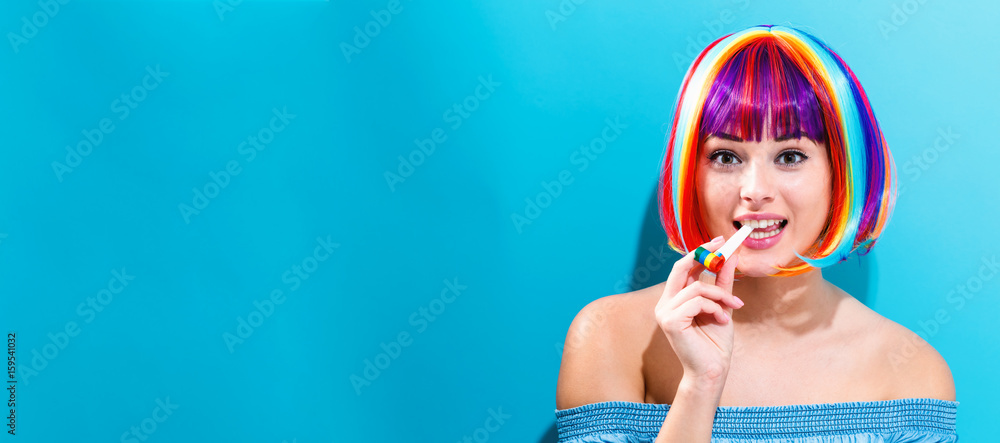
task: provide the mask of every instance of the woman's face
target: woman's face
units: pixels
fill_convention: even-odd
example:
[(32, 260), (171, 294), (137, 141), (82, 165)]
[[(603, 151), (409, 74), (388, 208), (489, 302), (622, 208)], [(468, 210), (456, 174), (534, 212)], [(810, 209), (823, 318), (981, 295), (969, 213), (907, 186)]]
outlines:
[(806, 138), (764, 138), (759, 142), (741, 140), (736, 137), (721, 134), (708, 137), (699, 152), (696, 170), (696, 185), (702, 218), (711, 237), (722, 235), (729, 239), (742, 225), (749, 224), (756, 227), (739, 251), (738, 270), (748, 277), (762, 277), (776, 272), (774, 266), (788, 266), (797, 260), (795, 253), (804, 253), (819, 237), (825, 225), (831, 206), (831, 167), (825, 145)]

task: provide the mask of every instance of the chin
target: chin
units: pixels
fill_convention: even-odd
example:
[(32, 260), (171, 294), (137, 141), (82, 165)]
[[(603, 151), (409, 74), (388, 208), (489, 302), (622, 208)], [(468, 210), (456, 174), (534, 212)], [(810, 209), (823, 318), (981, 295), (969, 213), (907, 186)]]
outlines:
[(736, 268), (743, 275), (738, 278), (757, 278), (768, 277), (778, 271), (772, 270), (765, 270), (758, 267), (745, 268), (741, 265)]
[(740, 262), (737, 267), (737, 271), (743, 274), (743, 278), (754, 278), (769, 277), (780, 271), (770, 264), (758, 263), (746, 263)]

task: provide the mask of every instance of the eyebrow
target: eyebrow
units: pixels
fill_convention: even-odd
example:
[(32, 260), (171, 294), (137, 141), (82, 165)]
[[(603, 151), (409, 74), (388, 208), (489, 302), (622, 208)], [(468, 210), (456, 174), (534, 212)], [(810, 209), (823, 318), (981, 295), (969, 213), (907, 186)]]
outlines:
[(736, 142), (743, 142), (743, 139), (740, 138), (736, 136), (729, 134), (719, 132), (721, 133), (715, 133), (710, 135), (711, 138), (713, 136), (721, 139), (728, 140)]
[[(775, 142), (781, 142), (794, 139), (799, 139), (806, 135), (800, 130), (779, 136), (774, 139)], [(737, 142), (743, 142), (743, 139), (734, 135), (722, 132), (714, 133), (708, 136), (711, 137), (715, 137), (726, 140)]]
[(775, 142), (780, 142), (793, 139), (801, 139), (804, 134), (800, 131), (796, 131), (791, 133), (779, 136), (775, 138)]

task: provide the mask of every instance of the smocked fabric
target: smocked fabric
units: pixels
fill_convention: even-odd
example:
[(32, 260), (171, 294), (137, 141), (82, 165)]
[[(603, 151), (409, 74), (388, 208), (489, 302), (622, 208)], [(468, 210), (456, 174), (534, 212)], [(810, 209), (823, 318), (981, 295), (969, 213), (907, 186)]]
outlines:
[[(934, 399), (899, 399), (885, 401), (754, 407), (721, 406), (717, 408), (711, 439), (713, 443), (761, 442), (776, 443), (889, 443), (929, 442), (952, 443), (959, 441), (956, 431), (957, 402)], [(654, 441), (666, 417), (670, 405), (615, 401), (584, 405), (555, 412), (560, 443), (650, 443)]]

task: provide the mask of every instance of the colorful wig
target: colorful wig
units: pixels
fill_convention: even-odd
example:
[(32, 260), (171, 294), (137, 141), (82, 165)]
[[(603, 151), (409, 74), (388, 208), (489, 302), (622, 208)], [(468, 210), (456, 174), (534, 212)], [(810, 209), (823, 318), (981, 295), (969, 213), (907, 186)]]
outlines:
[(776, 276), (796, 275), (845, 260), (855, 251), (864, 255), (873, 247), (888, 220), (895, 202), (897, 183), (895, 165), (864, 91), (854, 74), (839, 56), (820, 40), (804, 32), (789, 27), (761, 25), (728, 35), (713, 42), (698, 55), (687, 72), (679, 90), (661, 172), (658, 193), (660, 216), (672, 249), (685, 254), (711, 239), (703, 226), (694, 185), (698, 151), (707, 136), (723, 132), (748, 140), (761, 141), (766, 123), (772, 138), (789, 135), (809, 138), (826, 144), (832, 169), (832, 208), (820, 237), (807, 251), (795, 251), (802, 263), (777, 269)]

